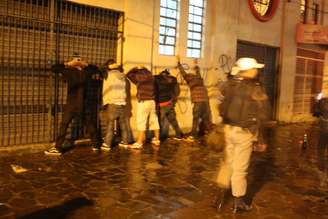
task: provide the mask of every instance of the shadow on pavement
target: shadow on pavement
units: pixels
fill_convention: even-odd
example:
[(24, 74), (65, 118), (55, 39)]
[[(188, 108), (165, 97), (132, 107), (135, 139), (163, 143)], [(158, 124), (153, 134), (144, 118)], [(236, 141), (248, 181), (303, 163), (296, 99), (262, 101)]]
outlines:
[(66, 217), (74, 211), (84, 206), (90, 206), (94, 204), (93, 201), (87, 199), (83, 197), (79, 197), (81, 198), (77, 198), (67, 201), (60, 205), (50, 208), (42, 209), (24, 216), (18, 217), (18, 219), (45, 219), (45, 218), (49, 219), (68, 218)]
[(250, 169), (249, 186), (246, 197), (246, 203), (251, 204), (256, 194), (260, 191), (264, 184), (270, 180), (272, 172), (274, 171), (274, 159), (273, 150), (272, 146), (273, 146), (272, 140), (273, 138), (272, 133), (273, 135), (273, 130), (271, 129), (267, 129), (265, 135), (266, 135), (266, 139), (268, 139), (268, 148), (266, 152), (262, 153), (255, 153), (251, 156), (253, 156), (252, 163), (249, 169)]

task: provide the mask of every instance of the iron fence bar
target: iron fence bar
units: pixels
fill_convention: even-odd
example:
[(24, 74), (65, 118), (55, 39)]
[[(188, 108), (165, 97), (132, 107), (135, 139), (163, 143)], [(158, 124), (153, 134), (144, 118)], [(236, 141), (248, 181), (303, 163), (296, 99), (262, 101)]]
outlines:
[[(8, 71), (10, 70), (11, 58), (10, 50), (11, 46), (11, 26), (8, 31), (8, 37), (9, 35), (8, 42), (8, 67), (7, 71)], [(10, 107), (8, 107), (7, 110), (7, 124), (8, 136), (7, 134), (8, 141), (8, 145), (10, 145), (10, 135), (11, 131), (10, 114)], [(11, 83), (10, 82), (10, 76), (9, 72), (7, 72), (7, 78), (8, 88), (7, 93), (8, 91), (7, 98), (7, 106), (10, 106), (10, 87)]]
[(1, 52), (1, 115), (0, 113), (1, 119), (1, 142), (0, 146), (2, 146), (5, 144), (4, 141), (5, 132), (3, 131), (5, 130), (4, 125), (4, 81), (5, 75), (4, 77), (5, 72), (4, 61), (4, 45), (5, 39), (4, 41), (5, 35), (5, 29), (3, 25), (1, 24), (5, 23), (2, 21), (6, 18), (0, 17), (1, 35), (2, 33), (1, 42), (2, 47)]

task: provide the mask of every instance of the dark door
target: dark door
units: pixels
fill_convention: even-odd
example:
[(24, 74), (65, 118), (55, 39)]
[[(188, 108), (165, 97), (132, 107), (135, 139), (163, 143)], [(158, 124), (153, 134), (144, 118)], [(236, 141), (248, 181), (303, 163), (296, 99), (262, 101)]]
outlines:
[(264, 69), (260, 71), (259, 78), (260, 82), (263, 84), (269, 97), (273, 109), (272, 118), (274, 118), (275, 113), (274, 113), (276, 97), (276, 92), (277, 70), (277, 65), (276, 61), (277, 53), (277, 48), (271, 47), (265, 45), (261, 45), (243, 41), (238, 41), (237, 46), (237, 59), (243, 57), (249, 57), (254, 58), (260, 63), (264, 63), (265, 65)]

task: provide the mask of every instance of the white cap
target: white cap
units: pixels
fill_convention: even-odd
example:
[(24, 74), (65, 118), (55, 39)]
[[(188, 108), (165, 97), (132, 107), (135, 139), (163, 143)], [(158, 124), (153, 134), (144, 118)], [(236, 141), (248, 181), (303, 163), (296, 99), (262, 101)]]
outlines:
[(232, 67), (231, 75), (237, 75), (240, 71), (244, 71), (255, 68), (263, 68), (264, 66), (264, 64), (261, 64), (256, 61), (256, 59), (252, 58), (245, 57), (238, 59), (234, 67)]

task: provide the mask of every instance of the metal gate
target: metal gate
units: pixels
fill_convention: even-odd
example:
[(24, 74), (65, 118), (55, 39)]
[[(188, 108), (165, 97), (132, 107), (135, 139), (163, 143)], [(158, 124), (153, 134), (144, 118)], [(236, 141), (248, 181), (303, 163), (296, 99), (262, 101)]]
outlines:
[(46, 142), (53, 140), (61, 120), (62, 109), (66, 99), (66, 84), (59, 78), (50, 72), (50, 66), (55, 63), (62, 63), (71, 57), (74, 52), (78, 53), (89, 63), (100, 65), (104, 64), (107, 59), (111, 58), (120, 62), (122, 61), (123, 41), (123, 13), (106, 9), (82, 5), (62, 0), (0, 0), (0, 59), (0, 146), (17, 145)]
[(270, 101), (272, 105), (273, 112), (272, 119), (276, 113), (274, 112), (275, 108), (276, 95), (277, 65), (276, 61), (277, 53), (277, 49), (273, 47), (242, 41), (238, 41), (237, 46), (237, 58), (244, 57), (248, 57), (255, 58), (258, 62), (266, 64), (264, 68), (259, 75), (259, 79), (264, 86), (269, 97)]

